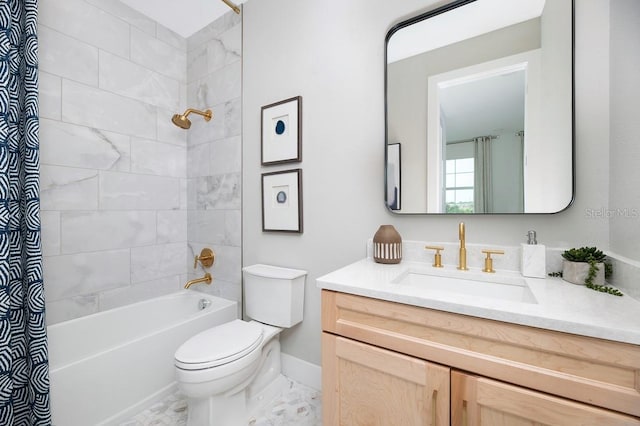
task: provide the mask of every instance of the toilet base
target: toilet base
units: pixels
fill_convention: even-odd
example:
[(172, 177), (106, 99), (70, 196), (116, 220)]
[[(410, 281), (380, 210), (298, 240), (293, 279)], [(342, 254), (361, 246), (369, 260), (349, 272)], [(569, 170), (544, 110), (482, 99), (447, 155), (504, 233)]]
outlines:
[(250, 398), (247, 397), (247, 391), (242, 391), (230, 396), (220, 397), (213, 397), (202, 399), (188, 398), (188, 426), (217, 426), (222, 425), (229, 426), (240, 425), (245, 426), (252, 420), (266, 415), (272, 403), (289, 388), (289, 381), (280, 373), (277, 377)]
[(288, 382), (281, 373), (281, 361), (280, 344), (278, 336), (279, 328), (265, 326), (268, 331), (266, 336), (267, 342), (263, 348), (259, 367), (249, 377), (227, 392), (203, 398), (194, 398), (192, 393), (183, 388), (188, 400), (188, 419), (187, 426), (231, 426), (240, 425), (245, 426), (254, 413), (259, 413), (264, 406), (270, 403), (288, 387)]
[(289, 381), (281, 374), (280, 374), (259, 392), (246, 399), (246, 409), (248, 413), (248, 417), (249, 421), (263, 416), (266, 414), (266, 410), (270, 409), (273, 402), (289, 388)]
[(188, 403), (188, 426), (217, 426), (221, 425), (230, 426), (243, 426), (247, 425), (246, 400), (244, 392), (239, 392), (233, 395), (222, 398), (217, 398), (213, 397), (204, 399), (189, 398)]

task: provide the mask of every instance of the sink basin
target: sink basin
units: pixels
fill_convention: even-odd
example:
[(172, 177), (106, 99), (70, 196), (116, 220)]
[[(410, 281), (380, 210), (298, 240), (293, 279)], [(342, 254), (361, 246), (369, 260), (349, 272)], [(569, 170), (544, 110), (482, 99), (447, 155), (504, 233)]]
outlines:
[(527, 285), (526, 280), (516, 276), (503, 276), (494, 274), (465, 271), (435, 270), (427, 269), (423, 270), (415, 269), (409, 269), (393, 279), (392, 283), (397, 285), (418, 288), (439, 293), (460, 294), (484, 298), (504, 300), (515, 302), (538, 304), (537, 300)]

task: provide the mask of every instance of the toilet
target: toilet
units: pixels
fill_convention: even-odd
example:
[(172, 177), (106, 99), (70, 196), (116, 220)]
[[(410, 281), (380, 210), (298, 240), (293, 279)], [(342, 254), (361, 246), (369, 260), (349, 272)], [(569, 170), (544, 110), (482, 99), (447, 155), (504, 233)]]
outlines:
[(222, 425), (227, 426), (246, 425), (254, 412), (279, 394), (287, 383), (281, 373), (279, 333), (282, 329), (291, 327), (302, 321), (306, 271), (259, 264), (243, 267), (245, 313), (252, 321), (235, 320), (206, 330), (190, 338), (179, 347), (175, 353), (176, 378), (180, 389), (188, 399), (188, 426)]

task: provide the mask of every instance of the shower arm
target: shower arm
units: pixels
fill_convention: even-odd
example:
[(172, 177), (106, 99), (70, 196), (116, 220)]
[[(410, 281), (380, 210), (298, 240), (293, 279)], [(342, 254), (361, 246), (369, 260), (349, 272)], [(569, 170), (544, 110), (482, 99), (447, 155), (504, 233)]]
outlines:
[(236, 14), (240, 14), (240, 12), (241, 12), (239, 7), (231, 1), (229, 0), (222, 0), (225, 4), (233, 10)]
[(209, 121), (212, 117), (212, 113), (211, 110), (202, 111), (195, 109), (189, 108), (181, 115), (186, 118), (189, 114), (194, 113), (203, 116), (205, 119), (205, 121)]

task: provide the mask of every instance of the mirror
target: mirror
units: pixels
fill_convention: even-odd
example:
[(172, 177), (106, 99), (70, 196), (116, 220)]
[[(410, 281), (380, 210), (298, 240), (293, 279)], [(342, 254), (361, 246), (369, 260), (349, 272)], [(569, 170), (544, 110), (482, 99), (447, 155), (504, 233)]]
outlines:
[(385, 99), (386, 103), (385, 174), (385, 203), (392, 212), (401, 214), (452, 213), (556, 213), (568, 207), (573, 199), (574, 176), (573, 151), (573, 0), (459, 0), (398, 24), (388, 32), (386, 39)]

